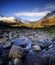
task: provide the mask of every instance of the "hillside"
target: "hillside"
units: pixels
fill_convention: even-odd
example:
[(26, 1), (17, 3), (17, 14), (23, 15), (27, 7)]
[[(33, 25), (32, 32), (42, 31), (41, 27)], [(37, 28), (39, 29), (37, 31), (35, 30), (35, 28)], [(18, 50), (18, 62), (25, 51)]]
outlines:
[(30, 21), (23, 20), (19, 18), (17, 19), (14, 17), (6, 17), (0, 16), (0, 25), (2, 20), (2, 22), (4, 22), (10, 26), (17, 27), (26, 26), (24, 27), (37, 28), (41, 28), (49, 26), (55, 25), (55, 11), (51, 12), (53, 13), (48, 13), (44, 18), (39, 21), (35, 21), (37, 22), (33, 21), (35, 22), (33, 23)]

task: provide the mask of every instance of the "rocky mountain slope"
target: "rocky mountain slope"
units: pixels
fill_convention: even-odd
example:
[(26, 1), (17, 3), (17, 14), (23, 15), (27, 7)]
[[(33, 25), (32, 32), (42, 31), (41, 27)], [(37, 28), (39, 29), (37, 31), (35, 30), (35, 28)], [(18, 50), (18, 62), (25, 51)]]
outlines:
[(0, 16), (0, 24), (1, 22), (1, 21), (6, 23), (11, 26), (15, 27), (26, 26), (24, 27), (36, 28), (40, 28), (48, 26), (55, 25), (55, 11), (54, 11), (50, 13), (49, 13), (42, 19), (41, 20), (32, 22), (32, 21), (23, 20), (20, 18), (10, 17), (6, 17)]

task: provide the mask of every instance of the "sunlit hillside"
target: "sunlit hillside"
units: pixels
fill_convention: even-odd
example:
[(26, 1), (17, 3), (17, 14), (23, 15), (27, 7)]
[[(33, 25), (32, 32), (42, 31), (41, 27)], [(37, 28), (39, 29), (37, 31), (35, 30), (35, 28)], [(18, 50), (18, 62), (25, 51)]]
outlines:
[(17, 23), (13, 25), (13, 24), (10, 26), (24, 26), (34, 28), (41, 28), (45, 26), (48, 26), (55, 25), (55, 16), (52, 16), (48, 18), (45, 18), (39, 21), (32, 24), (21, 23)]
[[(24, 27), (35, 28), (41, 28), (50, 26), (55, 25), (55, 10), (53, 14), (53, 12), (48, 14), (42, 19), (38, 21), (30, 22), (32, 21), (26, 21), (19, 18), (17, 19), (14, 17), (1, 17), (0, 15), (0, 23), (1, 21), (6, 23), (10, 26), (17, 27), (26, 26)], [(27, 22), (29, 23), (26, 23)]]

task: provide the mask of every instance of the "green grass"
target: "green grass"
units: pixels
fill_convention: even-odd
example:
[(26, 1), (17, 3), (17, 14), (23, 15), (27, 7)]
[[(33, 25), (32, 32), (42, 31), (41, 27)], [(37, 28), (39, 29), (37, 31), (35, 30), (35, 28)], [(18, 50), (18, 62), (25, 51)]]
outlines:
[(54, 35), (55, 37), (55, 30), (54, 29), (50, 29), (52, 30), (49, 30), (49, 34)]
[(48, 28), (48, 31), (50, 35), (54, 35), (55, 37), (55, 26), (52, 26)]

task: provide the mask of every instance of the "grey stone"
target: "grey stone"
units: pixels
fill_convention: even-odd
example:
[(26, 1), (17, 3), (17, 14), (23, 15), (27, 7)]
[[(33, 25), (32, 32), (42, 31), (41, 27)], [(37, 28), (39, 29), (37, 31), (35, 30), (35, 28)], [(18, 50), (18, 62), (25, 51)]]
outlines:
[(45, 60), (46, 62), (47, 60), (47, 64), (50, 65), (55, 65), (55, 47), (53, 47), (51, 48), (43, 54), (43, 56)]
[(22, 58), (24, 54), (24, 52), (23, 48), (22, 48), (18, 46), (12, 46), (11, 51), (10, 49), (9, 57), (14, 58)]
[(22, 63), (21, 59), (15, 58), (14, 61), (14, 65), (22, 65)]

